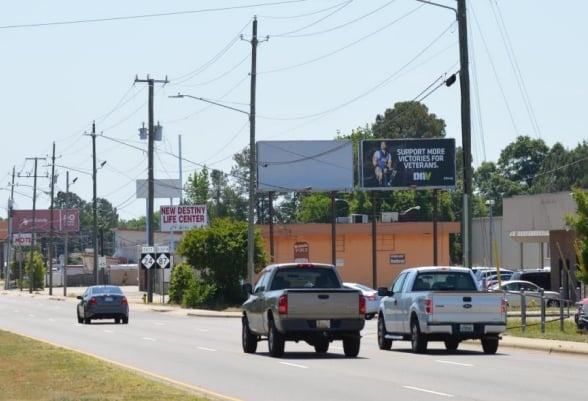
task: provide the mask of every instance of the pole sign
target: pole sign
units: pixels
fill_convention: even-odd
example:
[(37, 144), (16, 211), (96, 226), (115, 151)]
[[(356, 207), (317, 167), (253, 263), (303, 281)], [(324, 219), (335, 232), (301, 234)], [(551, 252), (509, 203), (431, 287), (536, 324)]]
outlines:
[(158, 267), (164, 269), (170, 268), (171, 266), (171, 257), (168, 246), (158, 246), (160, 247), (156, 247), (156, 262)]
[(13, 234), (13, 246), (31, 246), (32, 244), (32, 234), (30, 233), (16, 233), (18, 234)]
[(148, 269), (155, 268), (159, 268), (166, 269), (171, 267), (171, 257), (168, 246), (143, 246), (141, 254), (141, 264), (144, 268)]
[(207, 226), (207, 209), (206, 205), (174, 205), (170, 206), (161, 206), (160, 209), (161, 231), (185, 231), (194, 228), (199, 228)]
[(360, 145), (359, 166), (360, 187), (365, 190), (386, 190), (420, 188), (418, 189), (448, 189), (455, 188), (456, 184), (455, 138), (429, 138), (427, 139), (393, 139), (363, 140)]
[(155, 247), (149, 246), (144, 246), (142, 247), (141, 258), (141, 264), (144, 268), (149, 269), (154, 266), (156, 262), (155, 257)]

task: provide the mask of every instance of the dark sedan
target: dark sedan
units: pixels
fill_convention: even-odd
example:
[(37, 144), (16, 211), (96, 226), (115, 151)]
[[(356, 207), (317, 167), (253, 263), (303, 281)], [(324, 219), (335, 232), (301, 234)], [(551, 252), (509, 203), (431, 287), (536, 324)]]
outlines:
[(77, 317), (78, 323), (90, 324), (91, 320), (102, 319), (114, 319), (115, 323), (119, 323), (128, 324), (129, 316), (129, 310), (128, 301), (121, 288), (114, 285), (97, 285), (88, 287), (83, 295), (77, 297), (80, 301), (77, 305)]

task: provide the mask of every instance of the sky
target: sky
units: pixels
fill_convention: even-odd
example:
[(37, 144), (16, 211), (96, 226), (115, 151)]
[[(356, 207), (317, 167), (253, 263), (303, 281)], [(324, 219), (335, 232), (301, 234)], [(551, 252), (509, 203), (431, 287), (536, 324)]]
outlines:
[[(146, 200), (136, 197), (136, 181), (148, 178), (147, 141), (139, 139), (139, 128), (148, 123), (148, 85), (140, 80), (156, 79), (154, 89), (154, 118), (163, 128), (163, 138), (155, 143), (154, 170), (155, 179), (185, 179), (205, 166), (230, 173), (233, 156), (249, 146), (250, 134), (248, 116), (251, 92), (252, 28), (255, 17), (259, 42), (257, 52), (255, 141), (329, 140), (372, 124), (378, 116), (399, 102), (418, 100), (446, 124), (446, 136), (461, 146), (461, 113), (459, 81), (448, 88), (443, 81), (459, 70), (459, 42), (454, 0), (436, 0), (442, 7), (411, 0), (309, 0), (305, 1), (237, 0), (194, 1), (106, 0), (98, 2), (23, 0), (5, 4), (0, 15), (0, 43), (3, 78), (0, 102), (3, 130), (0, 163), (0, 217), (6, 218), (9, 199), (13, 190), (15, 209), (32, 209), (35, 180), (37, 210), (50, 208), (51, 170), (55, 166), (55, 193), (68, 189), (66, 175), (69, 170), (69, 190), (91, 203), (93, 195), (92, 164), (92, 126), (95, 122), (96, 157), (99, 168), (96, 175), (97, 196), (109, 200), (124, 221), (145, 216)], [(550, 147), (559, 142), (570, 151), (585, 140), (584, 106), (587, 89), (588, 57), (586, 53), (588, 3), (584, 0), (549, 1), (545, 0), (468, 0), (467, 5), (469, 67), (472, 122), (471, 142), (474, 168), (486, 161), (496, 162), (504, 148), (520, 135), (543, 140)], [(213, 101), (226, 107), (188, 97), (172, 98), (179, 93)], [(170, 203), (170, 199), (155, 199), (155, 210)]]

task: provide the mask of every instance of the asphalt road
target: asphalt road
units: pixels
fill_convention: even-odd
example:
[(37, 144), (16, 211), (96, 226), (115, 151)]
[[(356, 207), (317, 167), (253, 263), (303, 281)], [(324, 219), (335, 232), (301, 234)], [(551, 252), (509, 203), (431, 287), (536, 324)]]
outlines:
[(586, 356), (500, 347), (497, 355), (484, 355), (479, 344), (462, 344), (456, 353), (447, 353), (441, 344), (430, 343), (430, 353), (423, 355), (411, 354), (408, 342), (395, 342), (391, 351), (382, 351), (377, 348), (375, 320), (368, 321), (363, 334), (362, 347), (358, 358), (345, 358), (340, 342), (332, 343), (328, 355), (318, 355), (306, 344), (287, 343), (285, 357), (278, 359), (269, 356), (266, 342), (260, 343), (256, 354), (243, 354), (240, 341), (240, 320), (189, 315), (172, 311), (167, 308), (148, 308), (132, 304), (129, 325), (117, 325), (110, 321), (98, 321), (89, 325), (77, 324), (74, 300), (61, 300), (26, 295), (0, 297), (0, 328), (74, 349), (180, 384), (221, 400), (273, 401), (328, 400), (346, 401), (395, 399), (400, 400), (433, 400), (444, 399), (488, 401), (496, 399), (530, 401), (563, 399), (567, 401), (584, 400)]

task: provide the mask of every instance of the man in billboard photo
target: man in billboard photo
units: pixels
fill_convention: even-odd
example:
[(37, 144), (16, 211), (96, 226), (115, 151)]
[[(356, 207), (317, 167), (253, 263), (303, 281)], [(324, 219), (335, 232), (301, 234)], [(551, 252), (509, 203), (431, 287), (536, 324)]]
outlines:
[(375, 151), (372, 158), (372, 162), (374, 169), (374, 171), (378, 186), (391, 186), (391, 182), (394, 177), (396, 172), (393, 167), (392, 157), (391, 153), (387, 149), (387, 145), (386, 141), (380, 141), (380, 149)]

